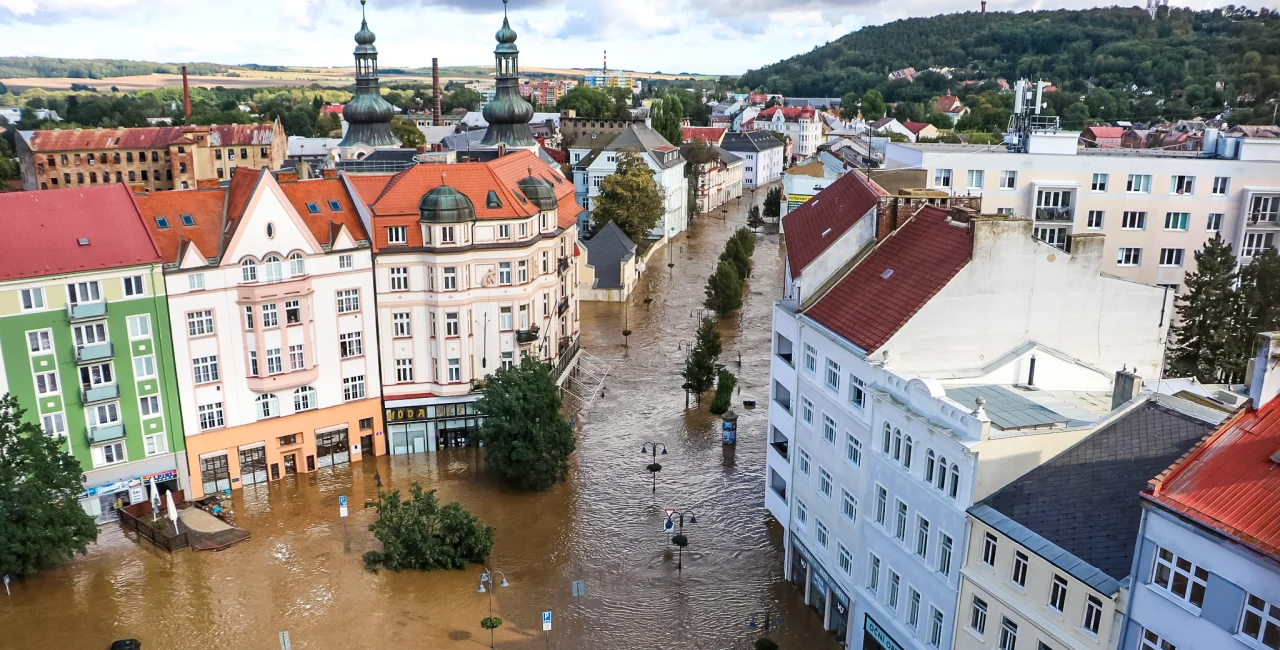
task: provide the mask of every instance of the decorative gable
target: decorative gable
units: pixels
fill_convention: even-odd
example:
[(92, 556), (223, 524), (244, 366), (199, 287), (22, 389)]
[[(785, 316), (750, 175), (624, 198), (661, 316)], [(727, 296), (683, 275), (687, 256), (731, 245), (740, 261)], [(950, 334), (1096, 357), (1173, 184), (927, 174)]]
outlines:
[(187, 242), (182, 252), (178, 265), (180, 269), (189, 269), (200, 268), (209, 266), (208, 258), (204, 254), (194, 242)]
[(321, 245), (311, 233), (304, 219), (293, 207), (271, 174), (265, 172), (260, 179), (248, 201), (243, 214), (235, 225), (222, 260), (223, 265), (236, 265), (246, 256), (261, 259), (272, 252), (286, 258), (293, 251), (301, 251), (306, 255), (316, 255), (324, 253)]

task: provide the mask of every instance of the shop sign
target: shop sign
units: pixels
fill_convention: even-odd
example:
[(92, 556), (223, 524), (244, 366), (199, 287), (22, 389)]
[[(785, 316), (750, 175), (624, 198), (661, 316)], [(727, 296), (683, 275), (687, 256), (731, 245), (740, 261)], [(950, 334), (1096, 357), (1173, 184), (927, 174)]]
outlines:
[(157, 483), (177, 479), (177, 474), (176, 470), (168, 470), (163, 472), (153, 474), (142, 477), (142, 482), (148, 485), (153, 482)]
[(821, 571), (817, 570), (815, 569), (812, 573), (812, 582), (814, 587), (822, 594), (826, 594), (827, 590), (827, 583)]
[(125, 481), (121, 481), (109, 484), (94, 487), (86, 489), (81, 493), (80, 498), (83, 499), (103, 495), (112, 494), (123, 491), (142, 485), (142, 480), (139, 478), (135, 478)]
[(868, 613), (865, 617), (865, 632), (886, 650), (904, 650), (902, 646), (898, 643), (884, 630), (880, 626)]
[(411, 421), (422, 421), (428, 419), (428, 411), (426, 406), (421, 407), (393, 408), (384, 409), (385, 420), (389, 423)]
[(814, 195), (787, 194), (787, 201), (794, 206), (800, 205), (814, 198)]

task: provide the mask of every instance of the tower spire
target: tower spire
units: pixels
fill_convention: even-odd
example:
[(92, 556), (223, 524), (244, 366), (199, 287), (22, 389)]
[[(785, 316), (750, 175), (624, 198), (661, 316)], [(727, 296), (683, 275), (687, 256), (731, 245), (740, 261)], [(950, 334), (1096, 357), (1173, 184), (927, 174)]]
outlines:
[(483, 115), (489, 125), (481, 144), (488, 146), (504, 144), (508, 147), (533, 147), (537, 145), (529, 124), (533, 116), (533, 107), (519, 95), (519, 52), (516, 44), (517, 34), (510, 26), (507, 12), (508, 0), (504, 0), (504, 18), (502, 27), (495, 36), (498, 44), (495, 50), (496, 79), (495, 98), (483, 107)]
[(360, 0), (362, 23), (354, 38), (357, 44), (354, 51), (356, 87), (352, 100), (344, 106), (343, 117), (349, 126), (340, 146), (349, 147), (358, 144), (374, 147), (391, 147), (399, 145), (399, 141), (395, 138), (390, 125), (395, 109), (380, 95), (377, 62), (376, 35), (368, 28), (365, 10), (367, 0)]

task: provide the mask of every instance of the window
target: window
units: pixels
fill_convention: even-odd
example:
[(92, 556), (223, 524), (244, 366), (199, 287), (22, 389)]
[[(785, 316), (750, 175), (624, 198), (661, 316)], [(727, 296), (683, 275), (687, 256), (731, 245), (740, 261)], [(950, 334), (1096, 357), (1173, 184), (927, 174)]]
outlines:
[(842, 514), (846, 520), (851, 523), (856, 521), (856, 515), (857, 503), (855, 498), (846, 490), (842, 488)]
[(343, 254), (339, 256), (339, 270), (349, 270), (353, 268), (353, 256), (350, 254)]
[(918, 556), (923, 559), (927, 556), (930, 527), (930, 522), (926, 519), (918, 515), (917, 518), (916, 547), (915, 551)]
[(909, 470), (911, 466), (913, 447), (913, 442), (911, 436), (908, 435), (903, 438), (903, 448), (902, 461), (903, 467)]
[(140, 407), (140, 412), (142, 417), (147, 417), (160, 415), (160, 404), (159, 397), (155, 395), (149, 396), (142, 396), (139, 401)]
[(461, 382), (460, 359), (453, 358), (455, 359), (448, 359), (447, 364), (447, 378), (449, 382)]
[(1086, 601), (1083, 623), (1082, 627), (1086, 631), (1094, 635), (1098, 634), (1103, 611), (1102, 602), (1096, 597), (1092, 595), (1088, 595)]
[(259, 376), (259, 370), (257, 354), (256, 350), (249, 350), (249, 363), (250, 367), (249, 370), (250, 376)]
[(1130, 174), (1127, 178), (1126, 191), (1133, 193), (1150, 193), (1151, 175), (1144, 175)]
[(939, 532), (939, 552), (937, 564), (937, 571), (943, 575), (949, 577), (953, 547), (953, 539), (949, 536)]
[(296, 300), (289, 300), (285, 302), (286, 324), (291, 325), (301, 323), (301, 316), (300, 301), (295, 299)]
[(945, 457), (939, 457), (938, 466), (938, 472), (936, 486), (939, 491), (945, 489), (947, 470), (947, 462)]
[(445, 336), (450, 337), (456, 337), (460, 335), (459, 318), (459, 314), (456, 312), (445, 313)]
[(509, 239), (511, 236), (511, 229), (510, 224), (498, 224), (498, 239)]
[(1245, 234), (1245, 240), (1241, 247), (1241, 257), (1252, 257), (1260, 254), (1273, 245), (1273, 233), (1267, 233), (1251, 232)]
[(109, 465), (127, 461), (123, 444), (124, 443), (116, 442), (94, 448), (95, 466)]
[(193, 273), (188, 276), (189, 290), (200, 290), (205, 288), (204, 276), (203, 273)]
[(45, 305), (43, 288), (34, 288), (32, 289), (24, 289), (20, 291), (21, 306), (24, 311), (31, 310), (42, 309)]
[(267, 371), (269, 375), (283, 373), (283, 365), (282, 352), (281, 348), (271, 348), (266, 350)]
[(1212, 189), (1212, 195), (1222, 196), (1228, 194), (1229, 182), (1229, 178), (1220, 176), (1214, 178)]
[(930, 622), (928, 636), (928, 642), (930, 646), (939, 647), (941, 641), (944, 618), (943, 613), (933, 606), (930, 606)]
[(213, 313), (212, 310), (203, 310), (201, 311), (191, 312), (187, 314), (188, 328), (188, 333), (189, 337), (193, 337), (202, 336), (214, 333)]
[(811, 401), (805, 397), (801, 397), (801, 420), (807, 425), (811, 426), (813, 419), (813, 409)]
[(1056, 574), (1053, 576), (1048, 605), (1059, 613), (1064, 612), (1068, 586), (1067, 580)]
[(445, 267), (443, 270), (443, 290), (447, 290), (449, 291), (457, 289), (457, 271), (456, 267)]
[(829, 542), (829, 532), (826, 526), (819, 520), (815, 520), (815, 539), (817, 542), (824, 550), (828, 548)]
[(505, 331), (514, 329), (513, 315), (511, 307), (500, 307), (499, 322), (500, 320), (500, 329)]
[(985, 533), (984, 540), (982, 558), (982, 562), (989, 567), (994, 567), (997, 557), (997, 538), (990, 533)]
[(796, 519), (800, 528), (804, 528), (807, 524), (807, 507), (803, 502), (797, 499), (796, 502)]
[(35, 381), (36, 393), (42, 396), (57, 393), (59, 389), (57, 371), (51, 372), (39, 373), (34, 376)]
[(262, 316), (263, 328), (273, 328), (278, 326), (278, 306), (273, 303), (271, 304), (265, 304), (261, 306)]
[(839, 364), (828, 358), (826, 364), (826, 384), (828, 388), (838, 392), (840, 385), (841, 372)]
[(362, 355), (362, 332), (357, 331), (353, 332), (343, 333), (339, 334), (340, 354), (341, 358), (348, 358)]
[(1147, 213), (1142, 211), (1123, 211), (1121, 229), (1132, 230), (1144, 230), (1146, 217)]
[(112, 362), (97, 364), (81, 367), (79, 371), (81, 383), (83, 387), (88, 388), (112, 384), (115, 381)]
[(510, 285), (512, 282), (511, 262), (502, 262), (498, 264), (498, 281), (500, 285)]
[(194, 384), (200, 384), (213, 382), (219, 380), (219, 373), (217, 356), (206, 356), (192, 359), (193, 374)]
[(861, 454), (861, 443), (851, 434), (846, 433), (846, 460), (856, 466), (860, 466)]
[(1160, 254), (1160, 266), (1177, 267), (1182, 266), (1183, 261), (1184, 249), (1180, 249), (1162, 248)]
[(798, 470), (806, 476), (810, 476), (811, 466), (809, 454), (805, 450), (801, 449), (799, 455)]
[(254, 330), (254, 315), (252, 306), (245, 305), (244, 310), (244, 321), (246, 330)]
[(816, 373), (816, 350), (811, 346), (805, 343), (804, 350), (804, 366), (805, 370), (811, 373)]
[(1177, 556), (1167, 549), (1158, 547), (1152, 573), (1151, 583), (1165, 591), (1176, 599), (1184, 601), (1198, 609), (1202, 606), (1208, 577), (1208, 571), (1193, 564), (1187, 559)]
[(143, 296), (144, 292), (143, 278), (140, 274), (123, 278), (123, 285), (124, 293), (125, 297)]
[[(265, 282), (278, 282), (282, 280), (283, 274), (282, 262), (279, 256), (268, 256), (264, 261), (264, 271), (263, 278)], [(268, 224), (269, 229), (272, 224)]]
[(390, 287), (392, 291), (405, 291), (409, 290), (408, 267), (394, 267), (390, 269)]
[(1165, 230), (1186, 231), (1188, 228), (1190, 214), (1185, 212), (1167, 212), (1165, 222)]
[(986, 624), (988, 607), (986, 602), (975, 595), (972, 597), (971, 606), (971, 613), (970, 617), (969, 628), (980, 636), (984, 634)]
[(824, 413), (823, 418), (824, 425), (823, 432), (823, 437), (826, 442), (834, 447), (836, 438), (836, 422)]
[(455, 231), (453, 226), (443, 226), (441, 229), (441, 234), (440, 241), (443, 243), (455, 243)]
[(95, 281), (81, 282), (67, 285), (69, 302), (76, 304), (84, 302), (95, 302), (101, 299), (99, 283)]
[(1141, 265), (1141, 248), (1133, 248), (1123, 247), (1118, 250), (1118, 254), (1117, 265), (1122, 266), (1136, 267)]
[(1280, 606), (1272, 604), (1257, 596), (1247, 592), (1240, 627), (1240, 634), (1259, 642), (1263, 646), (1272, 650), (1280, 650)]
[(63, 413), (55, 413), (42, 416), (42, 428), (45, 434), (52, 437), (60, 437), (66, 435), (65, 419)]
[(837, 543), (838, 555), (838, 566), (843, 573), (847, 575), (851, 575), (851, 553), (841, 544)]
[(912, 587), (908, 588), (907, 620), (907, 624), (913, 629), (917, 629), (919, 621), (919, 617), (921, 601), (921, 594)]
[(1140, 650), (1176, 650), (1176, 646), (1168, 641), (1163, 639), (1155, 633), (1149, 630), (1143, 630), (1142, 641), (1141, 639)]
[(523, 260), (517, 262), (517, 281), (522, 284), (528, 282), (528, 272), (527, 261)]
[(184, 226), (191, 227), (195, 225), (194, 217), (190, 214), (180, 214), (180, 220)]
[(514, 367), (514, 352), (508, 351), (501, 352), (501, 362), (503, 370), (509, 370)]
[(900, 430), (896, 428), (893, 431), (893, 456), (894, 460), (900, 461), (902, 456), (902, 444), (903, 438)]
[(900, 541), (905, 541), (905, 537), (907, 525), (907, 518), (908, 508), (906, 504), (899, 500), (895, 499), (895, 526), (894, 537)]
[(1015, 554), (1010, 581), (1019, 587), (1025, 587), (1028, 564), (1028, 557), (1020, 551), (1015, 551)]
[(820, 467), (819, 470), (819, 489), (823, 496), (830, 500), (832, 494), (832, 483), (830, 474), (825, 469)]
[(879, 557), (871, 553), (869, 556), (868, 570), (867, 589), (874, 594), (878, 593), (879, 578), (881, 561)]
[(308, 386), (297, 388), (293, 393), (294, 405), (294, 412), (304, 411), (316, 408), (318, 404), (317, 402), (315, 389)]
[(876, 523), (883, 525), (886, 519), (887, 501), (887, 491), (883, 486), (876, 485), (876, 514), (875, 519)]
[(1087, 229), (1102, 229), (1104, 224), (1104, 219), (1105, 213), (1101, 210), (1089, 210), (1087, 218)]
[(1002, 617), (1000, 637), (998, 646), (999, 650), (1015, 650), (1017, 638), (1017, 624), (1007, 618)]
[(365, 379), (363, 375), (354, 376), (343, 379), (344, 401), (350, 401), (365, 398)]
[(865, 385), (862, 380), (850, 374), (850, 381), (849, 400), (852, 405), (860, 409), (864, 408), (865, 402)]
[(114, 402), (106, 404), (99, 405), (90, 409), (90, 425), (99, 427), (112, 425), (120, 422), (119, 407), (119, 403)]
[(1206, 232), (1217, 232), (1221, 231), (1224, 214), (1222, 213), (1210, 213), (1207, 218)]
[(36, 353), (49, 352), (52, 348), (52, 335), (51, 330), (46, 329), (42, 330), (32, 331), (27, 333), (29, 348), (29, 352)]
[(156, 377), (155, 362), (154, 356), (134, 357), (134, 371), (135, 379), (146, 379)]
[(270, 394), (264, 394), (255, 399), (255, 407), (258, 420), (279, 416), (279, 410), (278, 401), (274, 395)]
[(257, 272), (256, 263), (250, 259), (246, 259), (241, 262), (242, 274), (242, 283), (255, 282), (257, 279)]
[(301, 253), (297, 253), (295, 252), (289, 256), (290, 266), (290, 272), (291, 276), (300, 276), (305, 275), (305, 260)]
[(406, 244), (407, 240), (407, 228), (404, 226), (392, 226), (387, 228), (387, 234), (388, 244)]
[(395, 312), (392, 314), (393, 324), (393, 337), (409, 337), (412, 335), (411, 318), (411, 312)]
[(1017, 181), (1017, 171), (1006, 170), (1001, 173), (1000, 189), (1011, 190), (1016, 189)]
[(967, 175), (967, 189), (975, 189), (979, 190), (983, 188), (984, 180), (984, 170), (968, 170)]
[(934, 184), (935, 188), (951, 188), (952, 170), (950, 169), (937, 169), (935, 171)]
[(900, 575), (891, 570), (889, 572), (887, 602), (888, 607), (896, 613), (899, 601), (900, 586), (901, 580)]
[(1183, 175), (1176, 175), (1171, 177), (1171, 186), (1170, 193), (1175, 194), (1193, 194), (1195, 177)]
[(1106, 192), (1108, 188), (1109, 174), (1101, 173), (1092, 174), (1091, 191), (1098, 192)]
[(409, 359), (395, 359), (396, 382), (400, 383), (410, 383), (414, 382), (413, 361), (410, 357)]
[(295, 371), (304, 369), (305, 365), (305, 361), (304, 346), (300, 344), (295, 345), (289, 345), (290, 370)]
[(337, 290), (338, 310), (339, 314), (355, 312), (360, 309), (359, 289), (350, 289), (348, 290)]

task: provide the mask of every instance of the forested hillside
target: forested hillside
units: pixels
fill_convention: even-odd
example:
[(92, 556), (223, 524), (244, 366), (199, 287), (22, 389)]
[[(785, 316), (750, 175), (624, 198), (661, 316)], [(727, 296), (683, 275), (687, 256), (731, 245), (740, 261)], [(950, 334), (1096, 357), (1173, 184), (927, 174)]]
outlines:
[[(71, 59), (36, 57), (0, 57), (0, 78), (67, 77), (71, 78), (102, 79), (111, 77), (180, 72), (180, 64), (107, 59)], [(188, 63), (189, 73), (195, 75), (211, 74), (225, 71), (227, 66), (210, 63)]]
[[(1133, 104), (1147, 97), (1154, 104), (1174, 103), (1172, 113), (1218, 114), (1224, 106), (1263, 106), (1268, 99), (1280, 97), (1280, 14), (1268, 9), (1257, 11), (1231, 6), (1210, 12), (1165, 7), (1154, 20), (1140, 7), (980, 14), (976, 12), (909, 19), (859, 30), (823, 47), (743, 75), (741, 84), (748, 87), (793, 96), (838, 96), (878, 89), (886, 101), (926, 102), (935, 89), (957, 88), (963, 80), (1046, 79), (1077, 98), (1095, 88), (1126, 95)], [(930, 79), (932, 73), (923, 73), (928, 90), (905, 80), (889, 82), (888, 72), (909, 66), (923, 72), (932, 66), (955, 68), (952, 79)], [(1255, 112), (1270, 119), (1272, 106)]]

